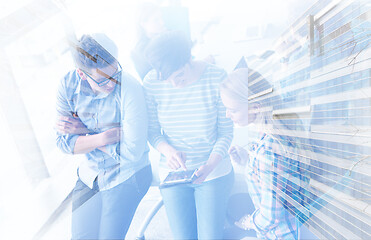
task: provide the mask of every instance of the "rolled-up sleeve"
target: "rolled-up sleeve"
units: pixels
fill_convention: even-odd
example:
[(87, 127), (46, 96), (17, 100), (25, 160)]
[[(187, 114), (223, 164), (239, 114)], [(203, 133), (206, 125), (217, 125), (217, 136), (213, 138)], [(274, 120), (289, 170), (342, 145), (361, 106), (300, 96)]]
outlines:
[[(67, 74), (65, 78), (63, 78), (59, 85), (57, 93), (57, 97), (56, 106), (57, 116), (71, 116), (71, 113), (73, 110), (70, 105), (69, 100), (71, 98), (68, 98), (66, 84), (65, 85), (66, 80), (70, 75), (71, 74)], [(64, 152), (69, 154), (73, 154), (74, 150), (75, 143), (79, 135), (69, 134), (62, 134), (58, 132), (57, 133), (56, 140), (56, 144), (58, 148), (62, 150)]]

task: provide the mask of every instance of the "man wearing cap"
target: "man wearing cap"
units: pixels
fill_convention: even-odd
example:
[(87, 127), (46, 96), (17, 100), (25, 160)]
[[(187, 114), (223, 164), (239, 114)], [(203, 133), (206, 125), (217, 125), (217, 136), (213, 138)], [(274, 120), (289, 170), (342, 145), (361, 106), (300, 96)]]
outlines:
[(123, 71), (117, 59), (117, 46), (105, 34), (83, 35), (79, 41), (71, 43), (73, 56), (77, 68), (69, 72), (61, 81), (58, 89), (57, 104), (58, 119), (56, 123), (57, 137), (56, 142), (58, 147), (67, 154), (85, 154), (85, 158), (80, 164), (77, 172), (78, 178), (72, 197), (72, 239), (124, 239), (136, 209), (139, 203), (149, 188), (152, 178), (150, 163), (148, 159), (147, 132), (147, 112), (142, 87), (133, 77)]

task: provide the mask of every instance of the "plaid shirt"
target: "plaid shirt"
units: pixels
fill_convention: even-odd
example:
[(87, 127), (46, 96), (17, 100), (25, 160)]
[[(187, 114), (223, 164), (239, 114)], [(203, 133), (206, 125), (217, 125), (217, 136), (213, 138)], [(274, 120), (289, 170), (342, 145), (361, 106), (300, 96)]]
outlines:
[[(264, 134), (260, 141), (254, 145), (250, 155), (250, 161), (248, 167), (247, 179), (249, 192), (255, 207), (255, 212), (251, 215), (249, 224), (257, 233), (258, 238), (263, 239), (298, 239), (297, 229), (295, 217), (288, 212), (284, 206), (288, 203), (283, 199), (287, 198), (287, 189), (294, 189), (288, 185), (295, 176), (291, 173), (301, 172), (291, 168), (296, 168), (295, 164), (290, 164), (291, 160), (277, 153), (283, 153), (282, 145), (279, 140), (271, 136)], [(295, 192), (291, 190), (291, 194)]]

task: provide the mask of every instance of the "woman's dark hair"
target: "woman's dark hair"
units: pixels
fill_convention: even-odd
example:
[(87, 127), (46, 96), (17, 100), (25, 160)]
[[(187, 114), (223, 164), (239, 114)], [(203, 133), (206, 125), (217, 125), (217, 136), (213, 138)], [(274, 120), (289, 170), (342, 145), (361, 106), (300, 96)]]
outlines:
[(145, 55), (148, 61), (157, 72), (161, 74), (161, 80), (166, 80), (171, 74), (179, 69), (188, 63), (191, 57), (191, 43), (184, 33), (180, 31), (168, 31), (158, 36), (151, 40), (145, 51)]
[(75, 63), (77, 67), (83, 70), (87, 70), (95, 68), (103, 68), (109, 65), (113, 65), (117, 64), (117, 60), (105, 49), (90, 35), (83, 35), (77, 43), (73, 45), (73, 56)]

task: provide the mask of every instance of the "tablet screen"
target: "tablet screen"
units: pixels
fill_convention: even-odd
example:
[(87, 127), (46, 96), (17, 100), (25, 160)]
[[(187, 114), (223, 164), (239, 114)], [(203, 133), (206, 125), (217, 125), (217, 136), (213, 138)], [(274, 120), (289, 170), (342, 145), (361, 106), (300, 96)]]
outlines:
[(196, 178), (195, 173), (197, 169), (194, 170), (180, 171), (169, 172), (168, 176), (165, 179), (161, 184), (162, 185), (172, 185), (182, 183), (190, 183)]

